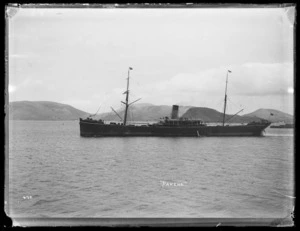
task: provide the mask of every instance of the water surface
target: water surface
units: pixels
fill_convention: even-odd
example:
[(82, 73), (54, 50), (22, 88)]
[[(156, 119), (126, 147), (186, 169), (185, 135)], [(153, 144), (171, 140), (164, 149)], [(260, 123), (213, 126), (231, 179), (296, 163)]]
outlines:
[(264, 137), (193, 137), (179, 138), (145, 137), (105, 138), (83, 138), (79, 136), (79, 121), (9, 121), (9, 161), (6, 208), (11, 217), (58, 217), (62, 218), (75, 217), (156, 217), (235, 218), (273, 218), (289, 216), (294, 203), (294, 184), (293, 129), (267, 129)]

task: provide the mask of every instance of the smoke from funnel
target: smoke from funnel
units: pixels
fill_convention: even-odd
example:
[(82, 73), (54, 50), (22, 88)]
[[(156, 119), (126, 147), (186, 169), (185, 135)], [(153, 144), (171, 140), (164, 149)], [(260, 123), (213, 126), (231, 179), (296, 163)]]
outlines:
[(172, 119), (178, 119), (178, 112), (179, 106), (177, 105), (173, 105), (172, 109), (171, 118)]

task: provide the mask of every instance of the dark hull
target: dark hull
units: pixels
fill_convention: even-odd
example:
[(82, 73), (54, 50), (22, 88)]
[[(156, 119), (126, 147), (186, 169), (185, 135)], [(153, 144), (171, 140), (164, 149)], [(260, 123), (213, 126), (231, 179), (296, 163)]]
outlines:
[(133, 126), (113, 125), (92, 123), (85, 121), (80, 121), (80, 135), (84, 137), (119, 137), (130, 136), (142, 136), (165, 137), (187, 137), (210, 136), (262, 136), (264, 129), (269, 126), (269, 124), (249, 125), (227, 126), (203, 126), (185, 127), (177, 126), (179, 127), (157, 126)]

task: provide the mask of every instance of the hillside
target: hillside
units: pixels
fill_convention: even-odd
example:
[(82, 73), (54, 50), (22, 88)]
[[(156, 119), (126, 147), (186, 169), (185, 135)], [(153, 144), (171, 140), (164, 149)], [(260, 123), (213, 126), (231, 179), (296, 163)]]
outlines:
[[(188, 118), (191, 119), (200, 119), (206, 122), (222, 122), (223, 120), (223, 113), (219, 112), (216, 110), (210, 108), (200, 107), (192, 107), (194, 108), (190, 108), (186, 113), (184, 113), (182, 117)], [(245, 123), (253, 121), (260, 121), (260, 119), (258, 118), (247, 116), (241, 116), (237, 115), (232, 118), (233, 119), (227, 120), (233, 115), (227, 115), (226, 113), (225, 120), (225, 121), (228, 120), (228, 122), (233, 123)]]
[(244, 115), (246, 116), (257, 117), (268, 120), (273, 123), (280, 122), (291, 123), (293, 123), (293, 116), (289, 114), (277, 110), (271, 109), (259, 109), (251, 113)]
[[(88, 116), (88, 113), (77, 109), (69, 105), (54, 102), (44, 101), (18, 101), (9, 103), (9, 119), (12, 120), (76, 120), (81, 117), (84, 118)], [(153, 104), (144, 103), (130, 106), (129, 108), (128, 117), (128, 121), (159, 121), (159, 119), (166, 116), (170, 117), (172, 106), (162, 105), (158, 106)], [(286, 123), (293, 123), (293, 116), (277, 110), (269, 109), (260, 109), (253, 112), (242, 116), (236, 115), (227, 122), (234, 123), (245, 123), (253, 121), (260, 121), (260, 119), (266, 119), (274, 123), (283, 121)], [(191, 119), (200, 119), (206, 122), (222, 122), (223, 116), (221, 112), (210, 108), (186, 106), (179, 106), (179, 116)], [(100, 118), (106, 121), (121, 121), (114, 112), (106, 112), (95, 116), (96, 120)], [(116, 111), (123, 118), (124, 114), (124, 110), (120, 109)], [(226, 115), (225, 120), (231, 117), (233, 115)]]
[(54, 102), (44, 101), (18, 101), (14, 102), (9, 102), (9, 119), (12, 120), (75, 120), (80, 118), (78, 117), (85, 117), (89, 114), (77, 109), (69, 105)]

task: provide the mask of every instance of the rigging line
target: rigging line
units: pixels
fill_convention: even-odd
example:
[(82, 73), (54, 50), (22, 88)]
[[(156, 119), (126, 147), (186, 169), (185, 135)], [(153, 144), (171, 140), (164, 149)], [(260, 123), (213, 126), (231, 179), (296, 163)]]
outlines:
[(119, 114), (111, 107), (111, 108), (115, 114), (119, 117), (121, 121), (123, 120)]
[(106, 104), (109, 99), (107, 98), (107, 94), (105, 94), (105, 97), (100, 104), (100, 105), (96, 113), (95, 112), (95, 116), (99, 111), (104, 104), (104, 108)]
[(225, 100), (222, 99), (220, 100), (216, 102), (218, 103), (215, 103), (216, 108), (219, 108), (217, 109), (221, 108), (221, 111), (223, 106), (223, 101)]
[(131, 121), (134, 121), (133, 116), (133, 112), (132, 108), (130, 109), (131, 115)]
[(137, 97), (134, 93), (133, 94), (131, 90), (131, 99), (137, 98)]
[(241, 105), (239, 106), (236, 104), (231, 100), (229, 99), (231, 98), (227, 98), (230, 102), (236, 106), (238, 108), (243, 106)]
[(104, 109), (105, 109), (107, 101), (109, 101), (109, 98), (107, 98), (107, 94), (105, 94), (105, 96), (104, 100), (101, 101), (103, 102), (101, 102), (99, 107), (97, 111), (94, 115), (94, 116), (97, 115), (97, 114), (103, 105)]
[(131, 90), (130, 92), (131, 96), (136, 97), (133, 91)]
[(94, 115), (98, 115), (97, 114), (100, 109), (102, 105), (101, 103), (97, 111)]

